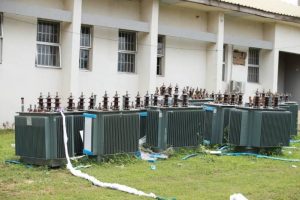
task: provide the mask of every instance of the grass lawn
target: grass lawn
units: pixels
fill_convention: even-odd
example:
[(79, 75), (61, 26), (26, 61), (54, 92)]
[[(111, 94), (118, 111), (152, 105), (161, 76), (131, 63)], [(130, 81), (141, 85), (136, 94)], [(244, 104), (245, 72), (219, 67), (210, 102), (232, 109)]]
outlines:
[[(209, 199), (218, 200), (229, 199), (229, 196), (234, 193), (242, 193), (250, 200), (284, 200), (293, 200), (300, 199), (300, 163), (295, 163), (262, 159), (251, 157), (235, 157), (204, 155), (195, 157), (185, 160), (180, 159), (188, 153), (177, 153), (168, 160), (155, 162), (157, 170), (150, 170), (150, 163), (132, 158), (124, 158), (114, 159), (107, 163), (99, 164), (95, 162), (86, 160), (82, 163), (92, 165), (92, 167), (81, 170), (96, 177), (101, 181), (124, 184), (144, 191), (148, 193), (152, 192), (165, 197), (176, 197), (177, 200)], [(148, 199), (117, 191), (96, 187), (87, 181), (73, 176), (64, 168), (56, 169), (49, 169), (46, 167), (29, 167), (19, 164), (5, 164), (5, 160), (10, 159), (19, 159), (14, 154), (14, 148), (10, 145), (14, 143), (14, 133), (10, 131), (0, 131), (0, 199), (110, 199), (123, 200)], [(300, 158), (300, 143), (294, 145), (298, 149), (286, 149), (281, 156), (287, 158)], [(77, 165), (81, 163), (74, 163)]]

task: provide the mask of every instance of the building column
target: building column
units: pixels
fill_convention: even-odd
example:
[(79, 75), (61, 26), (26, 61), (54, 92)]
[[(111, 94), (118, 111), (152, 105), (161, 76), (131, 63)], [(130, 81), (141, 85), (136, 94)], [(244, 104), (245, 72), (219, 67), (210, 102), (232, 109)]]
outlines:
[(222, 65), (224, 38), (224, 14), (219, 12), (211, 12), (209, 13), (208, 14), (208, 32), (213, 33), (215, 33), (217, 37), (216, 43), (207, 45), (207, 56), (206, 77), (206, 87), (210, 92), (214, 91), (216, 92), (222, 89)]
[(62, 86), (63, 90), (63, 98), (67, 98), (71, 92), (75, 96), (79, 95), (78, 87), (79, 65), (80, 38), (81, 20), (82, 0), (64, 0), (66, 10), (72, 11), (72, 23), (63, 23), (62, 28), (62, 58), (63, 84)]
[(141, 8), (142, 10), (142, 20), (148, 22), (150, 27), (150, 33), (143, 33), (139, 35), (139, 50), (138, 55), (139, 59), (138, 62), (139, 84), (139, 91), (144, 94), (148, 91), (150, 93), (154, 93), (156, 85), (156, 73), (157, 51), (158, 29), (159, 2), (158, 0), (143, 0)]

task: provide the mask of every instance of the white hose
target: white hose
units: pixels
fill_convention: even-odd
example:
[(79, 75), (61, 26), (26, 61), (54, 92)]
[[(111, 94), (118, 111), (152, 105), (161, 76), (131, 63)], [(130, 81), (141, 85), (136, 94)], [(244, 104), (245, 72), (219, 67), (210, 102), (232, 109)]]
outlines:
[(156, 199), (157, 197), (155, 194), (151, 193), (145, 193), (134, 188), (129, 187), (127, 186), (114, 183), (108, 183), (102, 182), (98, 180), (94, 177), (82, 172), (81, 171), (76, 169), (72, 166), (68, 152), (67, 143), (68, 139), (67, 134), (65, 120), (65, 114), (64, 116), (62, 109), (60, 112), (62, 116), (63, 120), (63, 133), (65, 153), (67, 161), (67, 169), (75, 176), (80, 177), (87, 180), (91, 182), (96, 186), (113, 189), (121, 191), (140, 196), (143, 196), (152, 198)]

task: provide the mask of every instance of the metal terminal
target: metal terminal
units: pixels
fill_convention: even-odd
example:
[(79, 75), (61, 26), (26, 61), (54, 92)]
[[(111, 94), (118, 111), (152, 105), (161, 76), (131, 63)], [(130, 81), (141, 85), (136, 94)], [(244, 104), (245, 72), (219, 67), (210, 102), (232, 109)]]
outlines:
[(163, 82), (163, 84), (160, 88), (160, 95), (163, 96), (165, 94), (166, 90), (166, 86), (164, 84)]
[(108, 109), (108, 96), (106, 90), (105, 93), (103, 97), (103, 108), (101, 108), (105, 111), (109, 110)]
[(44, 105), (42, 93), (40, 93), (40, 95), (38, 99), (38, 110), (36, 111), (40, 112), (44, 110)]
[(273, 105), (274, 108), (278, 108), (278, 105), (279, 101), (278, 103), (279, 99), (277, 94), (275, 94), (273, 98), (274, 98)]
[(113, 105), (112, 109), (115, 110), (119, 110), (119, 97), (117, 92), (116, 90), (115, 96), (113, 98)]
[(130, 109), (129, 105), (130, 101), (129, 100), (130, 98), (127, 90), (126, 93), (123, 97), (123, 103), (124, 101), (123, 105), (123, 109), (125, 110), (129, 110)]
[(138, 91), (136, 98), (135, 96), (136, 99), (135, 104), (136, 102), (135, 107), (136, 108), (140, 108), (141, 106), (141, 97)]
[(84, 100), (85, 100), (83, 93), (81, 93), (81, 97), (80, 95), (78, 105), (78, 110), (84, 110), (84, 102), (85, 104)]
[(168, 92), (169, 96), (172, 96), (172, 91), (173, 89), (171, 83), (168, 88)]
[(46, 99), (46, 109), (49, 113), (52, 109), (52, 99), (49, 91), (48, 94), (48, 95)]
[(178, 107), (178, 95), (179, 97), (178, 93), (175, 92), (173, 96), (173, 107)]
[(21, 112), (24, 112), (24, 97), (21, 97)]
[(148, 93), (148, 90), (146, 94), (144, 97), (144, 107), (147, 108), (149, 107), (150, 97)]
[(182, 107), (187, 107), (188, 105), (188, 95), (185, 89), (183, 90), (182, 99)]
[(60, 106), (60, 99), (58, 95), (58, 92), (56, 92), (56, 95), (54, 99), (54, 109), (55, 111), (59, 110)]
[(168, 107), (169, 106), (168, 103), (169, 93), (166, 92), (164, 95), (163, 107)]
[(95, 102), (96, 97), (95, 99), (96, 95), (92, 95), (94, 94), (92, 93), (89, 99), (89, 105), (88, 109), (94, 109), (96, 101)]
[(72, 93), (71, 93), (68, 99), (68, 103), (67, 110), (70, 111), (74, 110), (75, 106), (74, 107), (75, 103), (74, 105), (74, 99), (72, 95)]

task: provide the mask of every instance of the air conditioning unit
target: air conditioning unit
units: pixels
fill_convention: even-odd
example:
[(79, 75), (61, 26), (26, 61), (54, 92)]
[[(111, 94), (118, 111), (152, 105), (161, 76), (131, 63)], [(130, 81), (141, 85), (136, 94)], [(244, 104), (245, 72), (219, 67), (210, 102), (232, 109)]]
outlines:
[(148, 110), (148, 114), (146, 126), (146, 143), (155, 149), (163, 150), (170, 146), (175, 147), (195, 147), (199, 145), (203, 140), (204, 119), (205, 111), (200, 107), (181, 107), (177, 108), (171, 107), (152, 107)]
[[(63, 136), (63, 122), (60, 113), (54, 112), (56, 113), (21, 113), (17, 116), (15, 116), (15, 135), (16, 155), (20, 156), (21, 160), (26, 163), (38, 165), (47, 165), (51, 167), (55, 167), (64, 164), (65, 160), (65, 154)], [(76, 112), (65, 113), (66, 117), (66, 126), (68, 137), (68, 150), (70, 156), (81, 155), (82, 153), (82, 141), (79, 130), (83, 130), (83, 119), (82, 113)]]
[(292, 136), (296, 136), (298, 133), (298, 107), (299, 107), (297, 102), (285, 102), (281, 104), (280, 103), (279, 107), (291, 112), (292, 113), (291, 124), (291, 128), (290, 135)]
[(92, 155), (97, 156), (99, 160), (104, 155), (109, 155), (119, 153), (133, 153), (138, 151), (138, 143), (140, 135), (140, 115), (139, 110), (117, 111), (100, 111), (90, 111), (84, 114), (85, 118), (84, 141), (84, 153), (88, 155)]
[(205, 116), (204, 136), (204, 140), (205, 140), (211, 144), (220, 144), (227, 143), (228, 138), (228, 134), (229, 116), (231, 109), (235, 107), (235, 105), (214, 104), (204, 104)]
[(291, 112), (280, 109), (238, 108), (231, 111), (230, 115), (229, 130), (229, 143), (236, 146), (255, 147), (260, 148), (275, 147), (288, 146), (290, 137), (291, 117)]
[(244, 83), (242, 82), (235, 81), (231, 80), (230, 83), (229, 87), (229, 91), (233, 93), (244, 93)]

